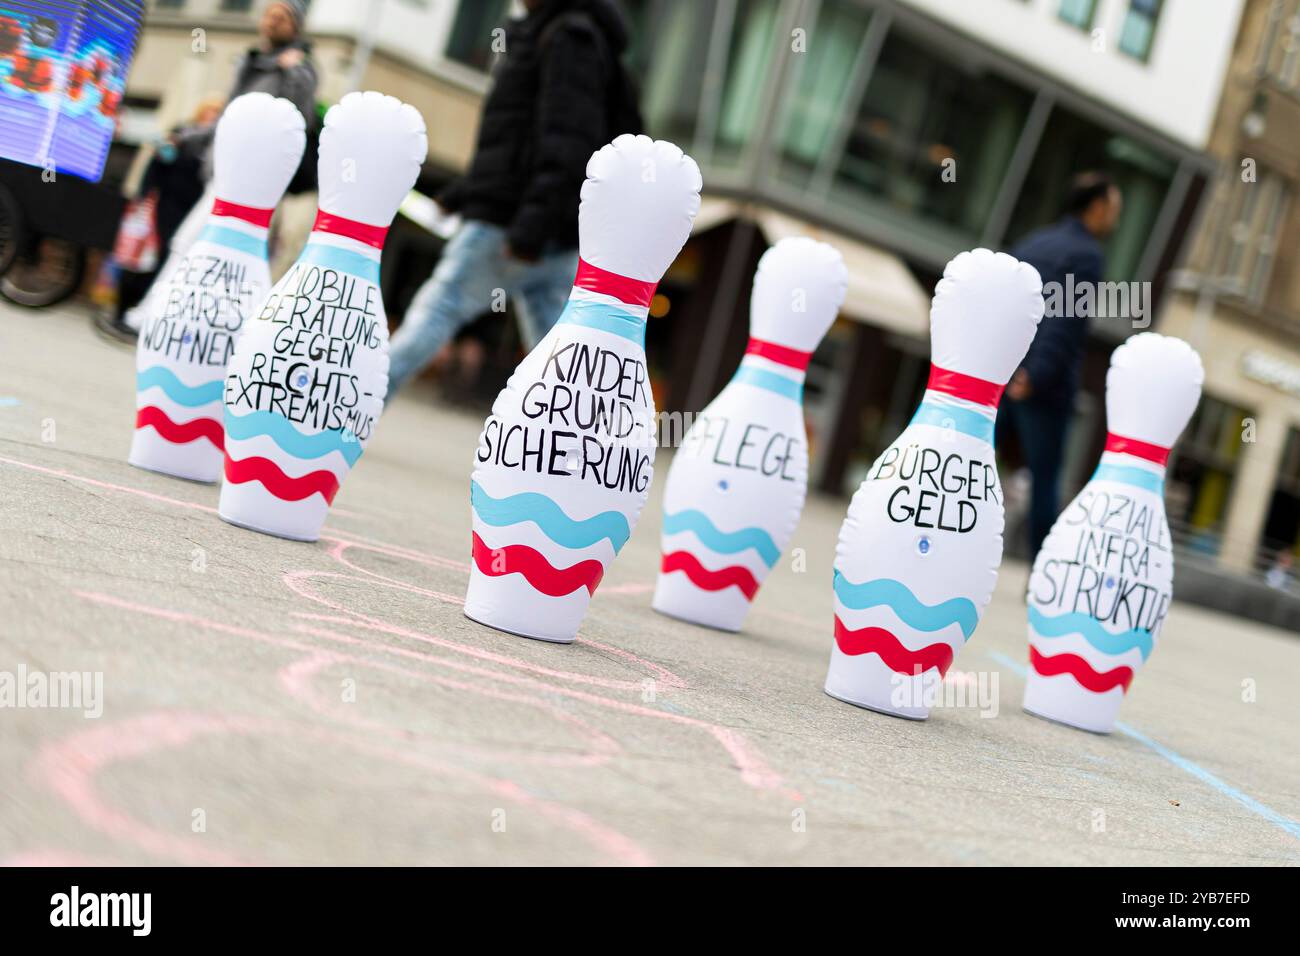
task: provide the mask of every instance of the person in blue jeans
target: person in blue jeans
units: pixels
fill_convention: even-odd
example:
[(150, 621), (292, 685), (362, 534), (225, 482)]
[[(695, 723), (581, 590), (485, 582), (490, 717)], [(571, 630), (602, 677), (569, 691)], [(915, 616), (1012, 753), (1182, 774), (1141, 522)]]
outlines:
[(640, 133), (639, 122), (619, 60), (629, 37), (621, 14), (611, 0), (524, 0), (525, 15), (506, 24), (505, 53), (494, 70), (492, 89), (485, 100), (476, 149), (467, 173), (436, 197), (443, 210), (461, 215), (463, 223), (447, 245), (431, 277), (420, 287), (390, 343), (389, 394), (396, 392), (466, 325), (480, 314), (503, 309), (507, 297), (520, 317), (524, 342), (531, 349), (559, 319), (577, 271), (577, 209), (587, 161), (594, 152), (622, 132)]
[[(998, 423), (1000, 433), (1010, 427), (1016, 431), (1032, 481), (1028, 526), (1032, 561), (1058, 516), (1060, 475), (1067, 433), (1071, 422), (1090, 315), (1085, 301), (1063, 302), (1064, 306), (1064, 315), (1045, 314), (1025, 357), (1008, 384)], [(1104, 173), (1080, 173), (1072, 181), (1063, 216), (1056, 222), (1031, 233), (1010, 249), (1010, 254), (1036, 268), (1046, 289), (1051, 282), (1067, 289), (1067, 276), (1072, 277), (1076, 298), (1090, 285), (1094, 296), (1105, 272), (1102, 240), (1114, 230), (1122, 207), (1119, 188)]]
[(509, 253), (505, 229), (497, 224), (474, 220), (463, 222), (446, 246), (433, 274), (417, 291), (390, 343), (389, 393), (394, 393), (413, 375), (417, 374), (458, 331), (483, 312), (500, 310), (508, 297), (520, 321), (525, 347), (531, 350), (557, 320), (570, 294), (577, 267), (577, 249), (553, 251), (528, 262)]

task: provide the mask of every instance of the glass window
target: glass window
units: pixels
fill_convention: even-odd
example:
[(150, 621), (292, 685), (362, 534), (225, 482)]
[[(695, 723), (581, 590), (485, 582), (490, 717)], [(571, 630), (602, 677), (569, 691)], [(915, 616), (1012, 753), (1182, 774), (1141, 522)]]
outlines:
[(656, 3), (647, 31), (650, 35), (646, 45), (652, 51), (644, 81), (641, 104), (647, 128), (652, 135), (673, 141), (690, 153), (694, 148), (696, 128), (701, 103), (716, 81), (709, 73), (708, 54), (713, 21), (717, 8), (717, 0), (696, 0), (685, 3), (672, 1)]
[(621, 7), (626, 16), (628, 27), (628, 45), (623, 55), (623, 61), (634, 78), (639, 82), (649, 71), (652, 65), (652, 55), (650, 47), (658, 4), (655, 0), (622, 0)]
[(1259, 67), (1284, 87), (1294, 89), (1300, 86), (1300, 3), (1295, 0), (1286, 0), (1286, 2), (1276, 2), (1271, 6), (1269, 23), (1263, 35), (1258, 56)]
[(486, 72), (491, 66), (495, 58), (492, 47), (494, 29), (503, 25), (510, 0), (462, 0), (457, 9), (446, 51), (446, 55), (449, 59)]
[(714, 160), (723, 162), (734, 158), (752, 141), (766, 116), (769, 104), (765, 103), (766, 79), (782, 51), (777, 46), (792, 43), (791, 37), (777, 36), (781, 12), (778, 0), (742, 0), (737, 5), (727, 56), (726, 74), (714, 147)]
[(1197, 410), (1178, 444), (1170, 467), (1166, 505), (1172, 534), (1179, 543), (1207, 554), (1217, 554), (1221, 548), (1223, 528), (1232, 484), (1236, 473), (1243, 444), (1242, 439), (1244, 420), (1253, 414), (1248, 410), (1207, 395), (1203, 396)]
[(1296, 585), (1295, 559), (1300, 556), (1300, 429), (1292, 427), (1289, 431), (1277, 475), (1276, 484), (1263, 532), (1259, 554), (1261, 569), (1271, 572), (1270, 583), (1277, 587)]
[(852, 0), (834, 0), (822, 4), (808, 37), (808, 45), (816, 54), (806, 51), (792, 54), (792, 73), (784, 108), (785, 124), (779, 138), (783, 176), (805, 187), (828, 149), (834, 148), (834, 139), (845, 111), (853, 73), (865, 41), (871, 13)]
[(252, 8), (252, 0), (221, 0), (220, 11), (228, 13), (242, 13), (249, 12)]
[(1093, 22), (1095, 7), (1095, 0), (1061, 0), (1058, 10), (1059, 19), (1085, 30), (1090, 30)]
[(1131, 0), (1121, 28), (1119, 47), (1121, 51), (1139, 60), (1146, 61), (1150, 53), (1163, 0)]
[(1141, 142), (1109, 130), (1062, 107), (1056, 107), (1049, 118), (1013, 212), (1005, 240), (1008, 246), (1035, 229), (1058, 219), (1073, 175), (1088, 170), (1104, 171), (1111, 176), (1121, 190), (1123, 205), (1117, 228), (1104, 243), (1106, 258), (1106, 280), (1129, 281), (1141, 278), (1135, 274), (1177, 167), (1175, 161)]
[(1278, 237), (1291, 197), (1285, 179), (1270, 171), (1260, 169), (1254, 182), (1244, 182), (1233, 169), (1224, 180), (1219, 198), (1227, 228), (1219, 238), (1218, 257), (1211, 268), (1232, 291), (1254, 304), (1262, 304), (1265, 299), (1277, 248)]
[(833, 181), (836, 201), (867, 197), (873, 200), (871, 211), (886, 218), (917, 219), (948, 227), (949, 239), (959, 246), (978, 240), (1027, 117), (1032, 98), (1028, 91), (985, 69), (983, 64), (924, 46), (899, 30), (890, 30), (861, 101), (857, 106)]

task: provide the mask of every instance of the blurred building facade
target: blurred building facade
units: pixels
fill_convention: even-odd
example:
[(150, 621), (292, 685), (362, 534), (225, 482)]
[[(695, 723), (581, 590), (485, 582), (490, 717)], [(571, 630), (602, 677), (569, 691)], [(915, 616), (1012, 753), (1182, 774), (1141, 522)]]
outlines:
[[(1207, 147), (1241, 9), (1239, 0), (1200, 4), (1123, 0), (704, 0), (628, 4), (639, 16), (646, 110), (652, 132), (675, 139), (702, 162), (708, 198), (696, 240), (699, 281), (684, 306), (691, 321), (671, 326), (675, 360), (694, 364), (692, 376), (673, 375), (669, 406), (696, 410), (728, 375), (743, 347), (747, 282), (764, 246), (793, 231), (819, 235), (844, 250), (854, 279), (843, 313), (809, 372), (814, 481), (825, 491), (850, 492), (880, 449), (908, 422), (928, 372), (927, 297), (948, 258), (977, 244), (1001, 249), (1056, 218), (1073, 172), (1104, 168), (1122, 185), (1127, 209), (1106, 245), (1109, 280), (1147, 283), (1158, 299), (1194, 220), (1215, 165)], [(1087, 480), (1105, 431), (1100, 396), (1109, 351), (1135, 324), (1120, 317), (1095, 324), (1078, 414), (1065, 469), (1067, 487)]]
[[(623, 0), (634, 38), (628, 59), (640, 81), (649, 132), (680, 143), (703, 167), (706, 196), (694, 236), (662, 284), (646, 343), (660, 408), (698, 411), (731, 374), (746, 341), (749, 282), (761, 251), (784, 235), (811, 234), (841, 247), (852, 273), (848, 302), (809, 370), (807, 394), (814, 484), (835, 494), (851, 491), (874, 456), (907, 422), (927, 376), (929, 293), (950, 256), (978, 244), (1002, 249), (1055, 217), (1072, 173), (1097, 167), (1110, 173), (1125, 191), (1125, 215), (1106, 245), (1109, 280), (1146, 282), (1168, 331), (1236, 343), (1233, 361), (1207, 346), (1207, 400), (1171, 476), (1171, 516), (1180, 530), (1236, 567), (1249, 564), (1264, 535), (1294, 541), (1300, 513), (1300, 439), (1296, 439), (1300, 280), (1273, 264), (1269, 236), (1294, 235), (1300, 207), (1285, 205), (1300, 154), (1295, 116), (1297, 0), (959, 0)], [(494, 54), (494, 29), (520, 7), (509, 0), (311, 0), (308, 18), (325, 103), (358, 86), (382, 89), (419, 106), (430, 129), (430, 157), (420, 188), (430, 193), (467, 164)], [(166, 128), (206, 94), (227, 87), (237, 58), (253, 40), (261, 0), (153, 0), (127, 97), (141, 127)], [(1065, 492), (1087, 479), (1104, 434), (1103, 381), (1110, 349), (1151, 315), (1095, 321), (1066, 469)], [(409, 227), (385, 256), (385, 292), (394, 315), (426, 273), (441, 244)], [(1248, 145), (1262, 172), (1255, 192), (1236, 191), (1225, 178)], [(1249, 276), (1241, 295), (1218, 289), (1208, 310), (1195, 277)], [(1227, 445), (1235, 421), (1255, 416), (1260, 434), (1254, 445)], [(1263, 102), (1265, 131), (1246, 142), (1243, 122)], [(1190, 249), (1194, 232), (1202, 238), (1174, 288), (1167, 280)], [(1211, 239), (1248, 232), (1225, 251)]]
[(1191, 543), (1234, 570), (1264, 570), (1285, 553), (1300, 557), (1300, 274), (1294, 265), (1300, 239), (1300, 63), (1300, 0), (1247, 0), (1208, 148), (1220, 166), (1184, 270), (1175, 273), (1172, 292), (1159, 319), (1161, 330), (1189, 339), (1200, 351), (1206, 366), (1205, 397), (1172, 465), (1175, 484), (1189, 494), (1178, 516)]

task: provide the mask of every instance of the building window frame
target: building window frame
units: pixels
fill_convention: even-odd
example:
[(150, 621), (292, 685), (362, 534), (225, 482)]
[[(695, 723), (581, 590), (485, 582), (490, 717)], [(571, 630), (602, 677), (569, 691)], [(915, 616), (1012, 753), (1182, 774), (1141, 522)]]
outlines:
[(1283, 89), (1300, 93), (1300, 3), (1295, 0), (1274, 0), (1269, 10), (1269, 19), (1260, 39), (1256, 57), (1256, 75), (1262, 79), (1267, 78)]
[(1058, 0), (1057, 16), (1059, 20), (1086, 33), (1092, 30), (1096, 15), (1097, 0)]
[(1237, 166), (1229, 169), (1220, 187), (1217, 221), (1224, 227), (1210, 257), (1210, 272), (1217, 277), (1219, 286), (1232, 296), (1256, 307), (1264, 305), (1277, 258), (1278, 244), (1292, 198), (1290, 186), (1286, 178), (1270, 169), (1259, 168), (1254, 182), (1241, 181)]
[[(490, 73), (499, 55), (491, 50), (494, 29), (503, 25), (511, 10), (510, 0), (476, 0), (475, 4), (461, 3), (456, 5), (443, 48), (443, 57), (461, 67), (484, 73)], [(488, 37), (486, 43), (473, 43), (473, 37)], [(486, 31), (481, 28), (488, 24), (492, 24)]]
[(1164, 6), (1163, 0), (1130, 0), (1123, 20), (1117, 45), (1120, 51), (1133, 59), (1143, 63), (1149, 62)]

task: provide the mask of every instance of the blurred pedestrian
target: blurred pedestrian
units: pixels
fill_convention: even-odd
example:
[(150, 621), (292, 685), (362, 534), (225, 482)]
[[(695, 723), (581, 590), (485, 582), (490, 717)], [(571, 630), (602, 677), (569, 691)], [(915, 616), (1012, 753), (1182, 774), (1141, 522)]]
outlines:
[[(172, 241), (183, 220), (204, 192), (203, 168), (204, 156), (198, 145), (202, 133), (213, 128), (224, 107), (224, 97), (209, 97), (200, 104), (189, 122), (176, 128), (156, 146), (141, 179), (137, 194), (139, 200), (152, 200), (158, 263), (166, 258)], [(158, 267), (148, 271), (135, 271), (124, 266), (119, 272), (115, 312), (112, 324), (120, 332), (129, 332), (122, 320), (125, 312), (139, 303), (158, 273)]]
[(456, 333), (479, 314), (498, 307), (501, 294), (509, 295), (519, 316), (524, 344), (531, 349), (560, 317), (577, 269), (577, 208), (587, 162), (593, 152), (619, 134), (641, 132), (632, 86), (618, 60), (628, 41), (626, 24), (611, 0), (524, 0), (525, 16), (506, 24), (504, 55), (495, 68), (493, 86), (484, 103), (476, 148), (466, 176), (452, 183), (437, 198), (443, 210), (463, 217), (431, 276), (417, 292), (391, 342), (389, 394), (423, 368)]
[[(311, 57), (311, 44), (304, 31), (306, 4), (301, 0), (273, 0), (266, 5), (260, 18), (258, 43), (247, 50), (237, 69), (229, 100), (250, 92), (262, 92), (289, 100), (303, 114), (307, 129), (308, 145), (298, 171), (291, 182), (273, 225), (272, 274), (277, 277), (276, 261), (283, 260), (285, 247), (292, 246), (289, 264), (296, 258), (310, 228), (315, 211), (314, 194), (299, 200), (290, 198), (314, 193), (316, 185), (317, 144), (320, 126), (315, 101), (319, 77)], [(202, 227), (212, 197), (206, 196), (182, 227), (178, 248), (185, 248)], [(210, 161), (213, 130), (200, 138), (207, 161), (207, 179), (211, 176)]]
[(1288, 590), (1292, 581), (1293, 557), (1292, 553), (1284, 550), (1279, 550), (1273, 563), (1266, 573), (1265, 579), (1269, 587), (1279, 590)]
[[(309, 231), (315, 208), (317, 145), (320, 127), (315, 101), (319, 76), (310, 55), (311, 45), (304, 32), (305, 0), (271, 0), (265, 7), (259, 22), (259, 42), (247, 50), (237, 69), (229, 100), (250, 92), (263, 92), (292, 101), (303, 115), (307, 128), (307, 150), (287, 192), (307, 198), (296, 201), (286, 197), (273, 225), (275, 233), (271, 275), (277, 277), (286, 258), (285, 247), (293, 248), (287, 262), (294, 261)], [(211, 149), (216, 125), (206, 129), (192, 129), (176, 140), (177, 147), (203, 155), (204, 180), (208, 184), (198, 201), (194, 203), (173, 236), (172, 253), (183, 254), (202, 229), (213, 200), (211, 192)], [(139, 330), (142, 317), (139, 306), (127, 312), (123, 321), (132, 330)], [(169, 260), (157, 274), (168, 272)]]
[[(1073, 178), (1061, 219), (1030, 234), (1009, 250), (1012, 255), (1037, 269), (1046, 289), (1053, 282), (1062, 290), (1073, 289), (1076, 298), (1068, 302), (1062, 295), (1063, 315), (1046, 314), (1024, 359), (1007, 386), (1002, 421), (1015, 430), (1033, 481), (1028, 525), (1031, 556), (1036, 555), (1058, 515), (1060, 472), (1088, 331), (1089, 301), (1095, 302), (1106, 264), (1101, 241), (1113, 232), (1122, 208), (1121, 192), (1111, 179), (1099, 172), (1084, 172)], [(1077, 300), (1087, 287), (1089, 299)]]

